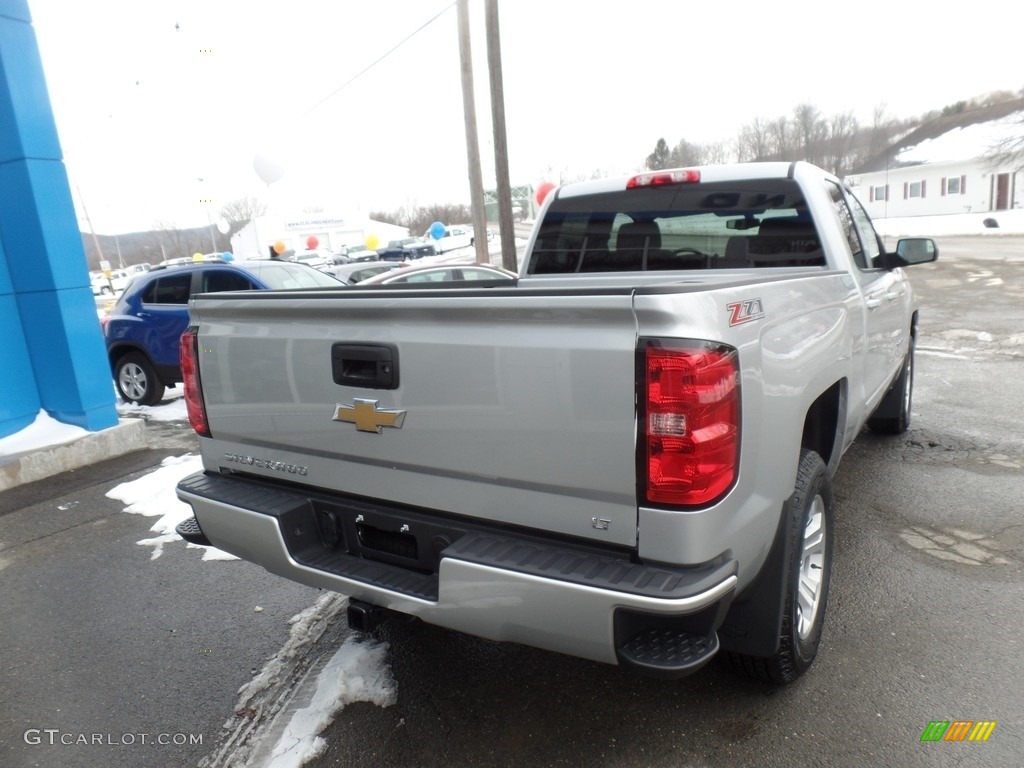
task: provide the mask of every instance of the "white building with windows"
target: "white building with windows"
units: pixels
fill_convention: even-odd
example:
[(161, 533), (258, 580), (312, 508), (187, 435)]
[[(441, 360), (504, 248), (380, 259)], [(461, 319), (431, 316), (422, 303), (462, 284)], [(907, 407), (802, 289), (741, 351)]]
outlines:
[(372, 250), (385, 245), (389, 240), (405, 238), (410, 235), (407, 228), (368, 219), (321, 213), (304, 213), (286, 216), (269, 214), (254, 219), (231, 237), (232, 253), (239, 258), (269, 258), (275, 243), (280, 242), (290, 251), (321, 250), (337, 253), (345, 246), (366, 245)]
[(998, 224), (1000, 212), (1018, 212), (1007, 218), (1017, 221), (1024, 215), (1024, 170), (1019, 162), (997, 165), (985, 156), (999, 141), (1009, 136), (1024, 133), (1024, 112), (1000, 120), (979, 123), (955, 129), (900, 152), (891, 167), (853, 175), (846, 180), (876, 222), (922, 216), (962, 216), (964, 231), (990, 227), (993, 220)]

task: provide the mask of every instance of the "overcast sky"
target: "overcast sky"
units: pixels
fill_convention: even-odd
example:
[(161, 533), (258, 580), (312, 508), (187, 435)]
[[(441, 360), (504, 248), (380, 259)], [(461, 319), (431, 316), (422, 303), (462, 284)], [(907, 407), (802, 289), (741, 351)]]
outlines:
[[(296, 0), (261, 5), (247, 0), (29, 0), (74, 196), (84, 200), (98, 234), (149, 229), (159, 219), (190, 227), (206, 223), (227, 200), (253, 194), (284, 213), (311, 206), (346, 215), (435, 203), (469, 203), (455, 3), (445, 0)], [(785, 3), (640, 0), (615, 5), (569, 0), (501, 0), (499, 7), (511, 183), (526, 184), (595, 172), (627, 173), (639, 168), (659, 137), (701, 143), (732, 140), (742, 126), (757, 117), (789, 116), (799, 103), (813, 103), (826, 115), (849, 111), (866, 124), (879, 104), (893, 117), (910, 117), (995, 90), (1019, 91), (1024, 85), (1017, 25), (1006, 23), (1004, 1), (982, 0), (939, 9), (933, 2), (863, 0), (846, 6), (801, 0)], [(483, 0), (469, 0), (484, 187), (495, 186)], [(284, 177), (268, 186), (253, 169), (256, 154), (284, 163)]]

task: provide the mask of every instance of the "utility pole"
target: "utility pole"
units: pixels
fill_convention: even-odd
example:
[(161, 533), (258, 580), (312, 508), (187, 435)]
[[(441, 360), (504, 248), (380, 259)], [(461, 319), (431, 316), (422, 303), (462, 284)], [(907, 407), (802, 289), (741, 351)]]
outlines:
[(468, 8), (468, 0), (457, 0), (457, 8), (461, 77), (463, 96), (473, 227), (477, 263), (489, 263), (489, 258), (486, 234), (486, 220), (483, 199), (483, 186), (477, 130), (474, 94)]
[(511, 206), (511, 194), (508, 164), (507, 141), (503, 93), (503, 84), (498, 9), (497, 0), (486, 0), (486, 25), (488, 60), (496, 174), (498, 213), (502, 259), (502, 267), (512, 271), (517, 271), (517, 259), (514, 228)]
[(78, 194), (79, 200), (82, 206), (83, 213), (87, 221), (94, 244), (98, 254), (98, 258), (102, 270), (102, 264), (105, 260), (103, 252), (89, 216), (84, 199), (76, 182), (75, 187)]

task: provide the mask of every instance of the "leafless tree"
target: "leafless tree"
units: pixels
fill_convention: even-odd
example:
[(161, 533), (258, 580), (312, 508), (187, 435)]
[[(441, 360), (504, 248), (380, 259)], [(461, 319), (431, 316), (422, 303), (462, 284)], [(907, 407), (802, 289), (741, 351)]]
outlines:
[(229, 228), (225, 236), (229, 243), (232, 236), (254, 219), (264, 215), (267, 209), (267, 205), (257, 198), (249, 196), (231, 200), (221, 207), (219, 213), (220, 217), (228, 222)]
[(827, 134), (828, 128), (819, 111), (815, 106), (806, 103), (797, 106), (794, 110), (794, 125), (800, 146), (800, 155), (798, 159), (802, 159), (820, 166), (824, 165), (823, 156), (823, 149), (824, 139)]
[(853, 156), (853, 152), (859, 129), (859, 125), (852, 111), (833, 115), (828, 126), (829, 133), (824, 154), (825, 168), (837, 176), (841, 177), (849, 171)]
[(199, 231), (192, 229), (179, 229), (176, 223), (166, 220), (155, 221), (153, 227), (158, 236), (162, 252), (169, 258), (189, 257), (198, 252), (205, 252), (208, 245), (203, 236), (206, 230)]
[(723, 142), (715, 142), (701, 146), (701, 165), (712, 165), (723, 164), (729, 162), (731, 158), (731, 154), (727, 145)]
[(991, 168), (1012, 168), (1015, 172), (1024, 169), (1024, 112), (1018, 112), (1015, 121), (1016, 129), (1009, 135), (998, 141), (989, 148), (982, 157)]
[(759, 161), (768, 159), (770, 155), (769, 147), (770, 143), (768, 124), (764, 119), (757, 117), (754, 121), (744, 126), (740, 131), (736, 144), (736, 155), (738, 160), (742, 162), (749, 161)]
[(770, 142), (769, 151), (772, 159), (785, 160), (795, 159), (791, 156), (793, 151), (789, 120), (783, 116), (769, 122), (767, 128), (768, 135)]

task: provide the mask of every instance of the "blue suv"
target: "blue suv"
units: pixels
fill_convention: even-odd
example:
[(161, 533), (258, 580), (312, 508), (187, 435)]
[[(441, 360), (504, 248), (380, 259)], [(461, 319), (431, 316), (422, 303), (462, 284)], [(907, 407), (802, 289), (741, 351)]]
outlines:
[(166, 389), (182, 381), (179, 359), (179, 338), (189, 324), (188, 299), (195, 294), (228, 291), (298, 289), (343, 286), (339, 280), (306, 265), (276, 260), (204, 262), (163, 268), (158, 267), (132, 280), (108, 315), (101, 320), (114, 382), (120, 396), (126, 402), (152, 406), (160, 402)]

